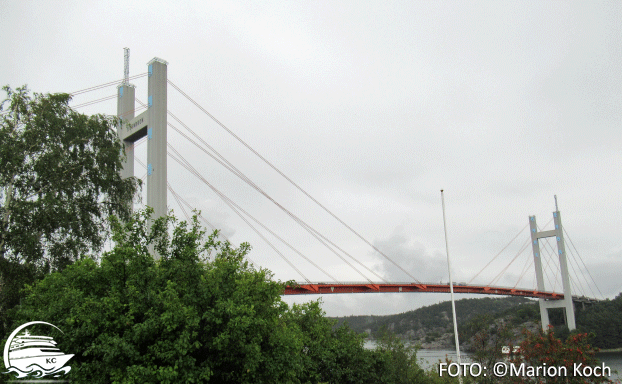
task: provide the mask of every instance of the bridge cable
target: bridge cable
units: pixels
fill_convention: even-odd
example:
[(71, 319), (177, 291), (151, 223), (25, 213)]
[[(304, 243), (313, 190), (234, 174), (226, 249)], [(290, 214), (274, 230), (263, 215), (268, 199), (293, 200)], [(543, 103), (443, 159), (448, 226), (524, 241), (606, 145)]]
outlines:
[[(594, 296), (595, 297), (594, 293), (591, 289), (589, 282), (585, 277), (583, 273), (579, 274), (578, 270), (581, 271), (580, 267), (570, 247), (568, 247), (567, 252), (567, 258), (572, 269), (575, 275), (576, 283), (580, 286), (582, 295), (587, 297), (586, 293), (587, 291), (583, 286), (581, 280), (585, 280), (586, 284)], [(580, 279), (580, 274), (583, 278), (584, 279)], [(576, 263), (577, 269), (574, 268)]]
[(490, 260), (473, 278), (466, 284), (471, 284), (472, 281), (486, 268), (512, 243), (529, 225), (529, 222), (511, 241), (500, 251), (494, 256), (492, 260)]
[[(178, 194), (175, 191), (167, 181), (167, 187), (175, 199), (185, 216), (189, 223), (191, 219), (181, 203), (183, 202), (188, 208), (193, 209), (191, 205), (186, 201)], [(217, 231), (217, 228), (213, 225), (199, 213), (196, 215), (201, 218), (205, 222), (214, 230)], [(147, 166), (143, 162), (138, 159), (135, 159), (140, 165), (147, 169)], [(225, 239), (225, 240), (230, 242), (226, 235), (222, 234), (218, 230), (218, 236), (222, 235)], [(247, 255), (245, 257), (253, 264), (257, 264)], [(146, 173), (143, 178), (147, 176)]]
[[(182, 210), (186, 217), (188, 222), (190, 222), (190, 216), (186, 212), (182, 205), (181, 205), (180, 201), (184, 203), (190, 210), (194, 208), (174, 190), (171, 185), (167, 182), (168, 189), (171, 193), (175, 199)], [(222, 233), (199, 212), (197, 212), (197, 216), (203, 220), (212, 230), (217, 231), (218, 235), (223, 237), (227, 242), (231, 243), (230, 239), (226, 235)], [(246, 255), (245, 258), (249, 260), (253, 265), (258, 265), (250, 256)], [(136, 159), (146, 170), (147, 166), (143, 162), (138, 159)], [(144, 177), (148, 176), (146, 173)]]
[[(373, 282), (339, 254), (326, 243), (327, 242), (344, 253), (356, 262), (381, 279), (386, 282), (386, 280), (339, 247), (301, 219), (278, 203), (232, 164), (223, 158), (224, 162), (217, 159), (203, 148), (173, 125), (169, 123), (166, 123), (172, 128), (228, 170), (240, 178), (264, 196), (273, 203), (302, 227), (333, 253), (371, 283)], [(291, 247), (286, 241), (281, 239), (281, 241)], [(280, 239), (277, 235), (273, 233), (274, 236)], [(338, 281), (338, 280), (331, 276), (333, 280)], [(294, 251), (300, 254), (295, 248)], [(264, 225), (258, 222), (257, 224)]]
[[(318, 266), (313, 262), (301, 253), (287, 242), (277, 235), (256, 219), (234, 203), (233, 201), (229, 200), (231, 203), (236, 205), (238, 209), (242, 210), (244, 213), (250, 217), (257, 223), (272, 234), (289, 247), (308, 261), (313, 265), (332, 279), (338, 282), (338, 280)], [(235, 172), (217, 159), (214, 158), (212, 154), (208, 153), (195, 142), (180, 131), (176, 127), (169, 123), (167, 124), (190, 141), (194, 143), (198, 148), (202, 150), (224, 166), (231, 171), (238, 175), (246, 178), (250, 181), (245, 175), (238, 170), (230, 163), (216, 151), (212, 149), (221, 159), (231, 165), (238, 173)], [(169, 111), (167, 112), (183, 125), (191, 132), (196, 135), (194, 132)], [(230, 206), (235, 212), (239, 214), (236, 209)], [(144, 105), (140, 100), (136, 99), (140, 103)], [(303, 275), (302, 275), (305, 279), (307, 278)], [(195, 173), (198, 175), (198, 171)], [(242, 217), (243, 221), (245, 219)]]
[(517, 282), (514, 286), (513, 288), (515, 289), (518, 285), (520, 281), (525, 274), (528, 269), (529, 262), (531, 258), (532, 257), (528, 257), (527, 256), (526, 261), (522, 269), (521, 270), (521, 274), (520, 272), (519, 277)]
[[(589, 289), (592, 298), (597, 298), (597, 296), (593, 289), (592, 285), (586, 276), (587, 275), (583, 272), (579, 263), (574, 255), (571, 250), (571, 252), (573, 259), (573, 260), (577, 267), (577, 271), (581, 272), (580, 276), (581, 275), (583, 282), (585, 282), (587, 288), (586, 290), (586, 294)], [(575, 273), (579, 274), (579, 272)]]
[[(561, 276), (561, 264), (557, 263), (554, 262), (558, 259), (558, 255), (555, 251), (554, 247), (549, 242), (550, 238), (547, 238), (547, 244), (551, 249), (550, 259), (554, 266), (557, 265), (557, 268), (555, 268), (555, 274), (553, 278), (554, 280), (555, 286), (554, 291), (558, 282), (558, 274), (559, 276), (559, 281), (562, 291), (563, 289), (563, 281), (562, 283), (563, 278)], [(570, 271), (568, 271), (569, 273), (569, 280), (571, 280)], [(553, 269), (552, 266), (551, 269)]]
[[(310, 284), (310, 280), (293, 264), (264, 236), (234, 207), (230, 205), (231, 201), (224, 199), (231, 209), (261, 238), (280, 256), (299, 274)], [(180, 161), (177, 157), (169, 152), (169, 156), (187, 169), (192, 172), (187, 166)], [(181, 156), (178, 152), (177, 155)], [(170, 148), (174, 150), (171, 146)]]
[[(311, 283), (309, 279), (293, 264), (264, 236), (259, 231), (237, 210), (232, 201), (209, 183), (193, 168), (187, 160), (169, 144), (168, 143), (169, 148), (181, 159), (179, 159), (170, 152), (169, 156), (197, 177), (207, 185), (238, 215), (259, 236), (280, 256), (300, 275), (309, 283)], [(253, 217), (253, 220), (257, 221)]]
[[(70, 96), (74, 96), (89, 92), (103, 88), (113, 85), (118, 84), (125, 79), (120, 79), (122, 80), (118, 80), (102, 84), (84, 89), (69, 93)], [(79, 105), (70, 108), (78, 108), (93, 104), (107, 100), (109, 100), (117, 96), (116, 93), (114, 96), (110, 97), (103, 98), (96, 101), (83, 103)], [(129, 78), (131, 80), (139, 78), (147, 75), (147, 72), (142, 74), (136, 75)], [(0, 116), (8, 113), (11, 111), (1, 111)]]
[[(505, 268), (497, 275), (493, 279), (487, 286), (492, 286), (502, 275), (518, 257), (519, 255), (523, 253), (532, 240), (528, 239), (525, 244), (522, 245), (519, 251)], [(493, 261), (529, 226), (529, 224), (527, 224), (500, 252), (482, 269), (482, 271), (478, 272), (478, 275)], [(468, 283), (470, 284), (477, 275)], [(549, 223), (553, 220), (551, 219)]]
[[(170, 183), (167, 182), (167, 188), (171, 193), (177, 202), (189, 223), (190, 217), (185, 210), (181, 204), (177, 194), (175, 192), (172, 188), (170, 184)], [(147, 166), (139, 159), (135, 158), (135, 161), (139, 163), (143, 168), (147, 169)], [(140, 144), (145, 141), (141, 139), (139, 143), (134, 146), (136, 146), (140, 145)], [(145, 174), (141, 179), (141, 180), (148, 175), (147, 174), (146, 172)]]
[[(125, 80), (123, 79), (105, 83), (87, 88), (69, 93), (69, 95), (73, 96), (93, 91), (99, 89), (107, 87), (112, 85), (116, 85), (121, 83)], [(129, 77), (129, 80), (133, 80), (147, 75), (147, 72), (140, 74)]]
[[(213, 231), (218, 231), (219, 236), (223, 236), (224, 239), (230, 242), (231, 242), (228, 237), (219, 230), (210, 222), (202, 215), (198, 212), (197, 211), (197, 216), (203, 220)], [(177, 193), (173, 190), (172, 185), (170, 188), (171, 192), (175, 194), (176, 195), (178, 200), (180, 201), (190, 209), (194, 209), (192, 206)]]
[[(174, 190), (171, 185), (167, 181), (168, 188), (175, 198), (177, 202), (182, 210), (186, 215), (188, 222), (192, 221), (181, 204), (182, 201), (190, 210), (194, 208), (187, 202), (176, 192)], [(223, 234), (213, 225), (198, 212), (195, 211), (196, 215), (209, 225), (214, 231), (217, 231), (217, 236), (224, 236), (225, 240), (231, 243), (227, 236)], [(247, 255), (244, 256), (254, 265), (258, 265)]]
[(73, 109), (79, 108), (95, 104), (105, 101), (113, 99), (117, 97), (117, 95), (115, 94), (113, 95), (107, 96), (102, 98), (87, 102), (82, 103), (71, 107)]
[(182, 211), (188, 223), (190, 223), (191, 219), (190, 217), (183, 206), (180, 200), (179, 201), (179, 196), (174, 192), (169, 182), (167, 180), (167, 187), (168, 189), (171, 193), (176, 201), (178, 205)]
[(228, 170), (241, 179), (269, 200), (295, 221), (327, 248), (357, 272), (371, 283), (374, 283), (334, 250), (325, 242), (327, 242), (342, 252), (360, 265), (374, 275), (385, 282), (387, 282), (384, 278), (352, 256), (294, 214), (277, 202), (257, 185), (207, 143), (190, 128), (181, 121), (173, 114), (169, 111), (168, 113), (177, 121), (196, 137), (203, 144), (215, 153), (220, 158), (218, 159), (211, 153), (207, 151), (192, 139), (182, 132), (176, 127), (170, 123), (168, 125), (201, 150)]
[[(197, 216), (201, 219), (214, 231), (218, 231), (218, 236), (221, 236), (227, 241), (231, 242), (229, 238), (217, 228), (200, 213), (200, 211), (196, 211)], [(174, 193), (182, 203), (186, 205), (189, 209), (194, 210), (192, 209), (196, 209), (190, 205), (183, 197), (174, 191), (172, 187), (170, 189), (172, 193)], [(248, 256), (246, 257), (250, 260)], [(256, 264), (255, 262), (252, 263)]]
[[(219, 230), (201, 215), (197, 215), (204, 220), (213, 230)], [(146, 137), (141, 138), (141, 139), (134, 143), (134, 148), (146, 141)], [(145, 108), (148, 106), (137, 98), (134, 99), (141, 104), (141, 108)], [(188, 207), (192, 209), (191, 205), (185, 201), (182, 197), (177, 194), (180, 200), (182, 200)], [(171, 124), (167, 124), (178, 132), (186, 137), (184, 134)], [(146, 165), (139, 160), (135, 159), (140, 162), (142, 166), (146, 168)], [(177, 120), (179, 121), (170, 111), (166, 111), (170, 114)], [(221, 235), (228, 241), (230, 240), (223, 234)], [(204, 151), (197, 143), (193, 143), (198, 147)], [(173, 192), (172, 187), (171, 188), (171, 192)], [(183, 125), (183, 122), (179, 122)], [(187, 129), (191, 131), (188, 127)]]
[(326, 242), (339, 250), (374, 275), (385, 282), (387, 282), (384, 278), (366, 266), (354, 257), (334, 243), (294, 214), (277, 202), (255, 183), (225, 158), (216, 151), (213, 147), (208, 144), (190, 128), (182, 122), (174, 115), (169, 110), (170, 115), (190, 132), (204, 145), (213, 152), (219, 159), (214, 156), (214, 154), (210, 153), (172, 124), (166, 123), (173, 129), (213, 159), (235, 175), (241, 179), (269, 200), (285, 213), (289, 216), (327, 248), (343, 261), (360, 274), (371, 283), (374, 283), (329, 246)]
[[(574, 289), (570, 292), (573, 292), (575, 296), (579, 296), (579, 289), (578, 289), (577, 285), (574, 280), (570, 280), (573, 288)], [(584, 297), (588, 297), (582, 292), (581, 291), (580, 295)]]
[(592, 281), (599, 292), (602, 298), (604, 298), (599, 288), (584, 262), (578, 251), (574, 245), (569, 235), (565, 230), (565, 228), (564, 227), (564, 232), (566, 236), (569, 240), (572, 246), (575, 250), (585, 269), (592, 280)]
[(257, 156), (265, 163), (278, 173), (325, 211), (348, 229), (382, 256), (415, 281), (418, 282), (420, 281), (381, 251), (375, 246), (342, 220), (333, 213), (287, 176), (250, 146), (200, 105), (177, 86), (169, 80), (166, 81), (187, 99), (208, 116), (243, 145)]
[[(180, 201), (184, 204), (190, 209), (195, 209), (190, 204), (173, 189), (171, 185), (167, 182), (168, 189), (172, 194), (176, 196), (176, 201)], [(229, 241), (229, 239), (226, 235), (222, 233), (210, 222), (202, 215), (198, 211), (196, 215), (200, 218), (213, 230), (219, 231), (219, 235), (223, 237), (225, 240)], [(140, 159), (134, 158), (143, 168), (147, 169), (147, 167)], [(135, 143), (141, 143), (147, 140), (140, 140)], [(143, 178), (147, 176), (146, 173)], [(188, 215), (185, 216), (189, 219)], [(180, 204), (181, 209), (183, 209)]]
[(524, 267), (522, 272), (517, 282), (513, 288), (513, 289), (517, 289), (516, 288), (525, 275), (528, 270), (533, 266), (534, 260), (533, 262), (533, 257), (528, 257), (527, 259), (527, 263), (525, 263), (525, 267)]
[[(546, 263), (542, 269), (544, 277), (546, 277), (549, 285), (554, 292), (556, 285), (556, 280), (552, 281), (549, 272), (553, 273), (553, 267), (551, 267), (551, 263), (556, 264), (552, 261), (553, 257), (551, 254), (551, 250), (545, 246), (540, 248), (541, 255), (541, 259), (544, 259)], [(545, 244), (548, 240), (545, 239), (542, 243)]]
[[(249, 217), (263, 228), (274, 236), (295, 252), (321, 271), (332, 279), (338, 282), (338, 280), (328, 273), (323, 269), (316, 264), (310, 259), (300, 252), (289, 243), (283, 239), (271, 230), (258, 220), (251, 215), (237, 204), (225, 195), (214, 187), (214, 192), (216, 192), (223, 200), (227, 201), (233, 205), (233, 207), (243, 213)], [(195, 169), (182, 157), (182, 158), (188, 165), (192, 170), (187, 167), (187, 169), (205, 183), (211, 188), (212, 188), (211, 184), (207, 183), (197, 170)], [(172, 150), (179, 156), (181, 156), (173, 147), (169, 145)]]
[[(543, 246), (541, 249), (541, 254), (543, 249), (546, 250), (546, 255), (547, 257), (545, 266), (544, 271), (547, 275), (548, 280), (549, 278), (549, 283), (553, 286), (552, 291), (554, 292), (556, 288), (557, 282), (557, 277), (560, 267), (555, 261), (554, 256), (556, 253), (552, 246), (551, 246), (548, 238), (544, 238), (542, 242)], [(551, 271), (551, 275), (555, 272), (552, 284), (546, 268)], [(558, 267), (555, 270), (553, 266)], [(538, 230), (542, 230), (539, 227)]]
[[(555, 252), (551, 250), (551, 248), (547, 238), (544, 238), (543, 247), (540, 247), (541, 259), (541, 263), (543, 274), (543, 278), (545, 275), (547, 279), (550, 286), (556, 287), (556, 284), (552, 284), (548, 270), (551, 270), (551, 274), (553, 269), (550, 265), (552, 257), (550, 252)], [(543, 227), (537, 226), (537, 230), (540, 232), (550, 224), (554, 220), (551, 218)], [(547, 263), (542, 266), (542, 261), (543, 260)], [(546, 245), (549, 245), (549, 248), (547, 249)], [(545, 253), (542, 253), (544, 249)]]
[[(133, 143), (133, 148), (135, 148), (148, 141), (146, 136), (138, 140)], [(140, 162), (140, 160), (136, 158), (135, 159)], [(145, 164), (141, 162), (141, 165)]]
[(126, 118), (124, 117), (132, 113), (137, 113), (135, 112), (145, 109), (145, 111), (148, 107), (147, 105), (143, 105), (141, 106), (131, 110), (129, 110), (125, 112), (119, 116), (121, 119)]
[[(272, 202), (301, 226), (321, 243), (364, 278), (373, 284), (373, 281), (360, 272), (359, 270), (346, 260), (328, 245), (327, 242), (342, 252), (378, 278), (385, 282), (388, 282), (384, 278), (352, 256), (305, 222), (278, 203), (257, 185), (225, 158), (216, 151), (213, 147), (208, 144), (190, 128), (168, 110), (168, 114), (176, 120), (197, 138), (204, 145), (214, 152), (218, 159), (173, 125), (170, 123), (166, 123), (171, 127), (189, 141), (224, 167), (237, 176)], [(144, 105), (140, 100), (135, 99), (140, 103)], [(332, 277), (336, 282), (338, 279)]]
[[(168, 191), (169, 190), (173, 196), (186, 217), (188, 223), (191, 222), (191, 218), (184, 208), (182, 202), (190, 209), (194, 208), (188, 203), (173, 189), (171, 185), (167, 182)], [(195, 211), (195, 214), (205, 222), (215, 231), (216, 231), (218, 236), (223, 236), (226, 241), (230, 242), (226, 235), (219, 233), (221, 232), (199, 213)], [(249, 260), (252, 265), (257, 265), (250, 256), (246, 255), (245, 254), (245, 258)]]
[[(580, 271), (580, 267), (569, 247), (570, 252), (567, 253), (567, 259), (569, 260), (569, 263), (574, 273), (576, 280), (576, 284), (579, 285), (582, 295), (587, 297), (585, 288), (584, 288), (582, 283), (578, 271), (577, 273), (577, 269)], [(583, 276), (583, 280), (585, 280), (587, 285), (588, 283), (586, 279), (585, 276)], [(575, 268), (574, 264), (578, 265), (576, 270)], [(569, 254), (570, 257), (568, 257)], [(589, 289), (589, 284), (588, 287)]]
[(514, 256), (510, 262), (487, 286), (491, 286), (495, 284), (511, 265), (518, 257), (519, 255), (523, 253), (530, 243), (529, 239), (523, 246), (518, 253)]
[[(573, 280), (570, 275), (571, 271), (569, 269), (568, 271), (571, 284), (571, 288), (574, 284), (574, 292), (580, 293), (585, 297), (585, 290), (583, 286), (580, 281), (579, 276), (573, 264), (573, 257), (566, 257), (567, 261), (571, 268), (575, 278)], [(555, 261), (554, 255), (557, 254), (550, 243), (548, 238), (546, 238), (547, 253), (550, 258), (553, 265), (558, 266), (555, 270), (554, 282), (553, 291), (555, 291), (557, 282), (558, 282), (557, 277), (559, 272), (561, 272), (561, 265)], [(553, 269), (549, 264), (547, 259), (547, 265), (551, 270)], [(559, 284), (563, 286), (563, 282)]]

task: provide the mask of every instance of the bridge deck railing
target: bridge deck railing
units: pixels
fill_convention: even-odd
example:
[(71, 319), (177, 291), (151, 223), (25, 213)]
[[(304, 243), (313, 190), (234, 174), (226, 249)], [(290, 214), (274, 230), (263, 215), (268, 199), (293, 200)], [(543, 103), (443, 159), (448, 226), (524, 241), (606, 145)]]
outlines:
[[(287, 286), (284, 295), (319, 294), (356, 293), (377, 293), (386, 292), (421, 293), (426, 292), (445, 293), (449, 292), (449, 283), (409, 282), (391, 282), (387, 283), (371, 282), (362, 282), (322, 282), (312, 283), (302, 282)], [(532, 289), (494, 286), (476, 285), (469, 285), (462, 282), (458, 282), (453, 285), (454, 293), (461, 293), (503, 295), (517, 296), (548, 299), (549, 300), (560, 300), (564, 298), (563, 293), (548, 291), (539, 291)], [(583, 300), (592, 301), (596, 299), (583, 298)], [(576, 297), (572, 298), (579, 300), (582, 298)]]

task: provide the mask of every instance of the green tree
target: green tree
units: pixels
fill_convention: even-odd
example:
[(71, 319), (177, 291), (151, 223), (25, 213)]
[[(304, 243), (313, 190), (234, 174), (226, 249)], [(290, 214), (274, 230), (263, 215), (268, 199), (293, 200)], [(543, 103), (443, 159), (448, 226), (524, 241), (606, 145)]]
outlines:
[(69, 107), (70, 96), (66, 94), (30, 94), (25, 86), (14, 90), (5, 85), (7, 97), (0, 105), (0, 318), (7, 319), (6, 311), (19, 302), (19, 291), (25, 282), (30, 282), (48, 271), (62, 269), (82, 255), (101, 249), (106, 237), (106, 217), (112, 213), (127, 219), (130, 211), (129, 204), (138, 186), (135, 179), (121, 180), (120, 175), (123, 148), (116, 134), (116, 119), (100, 115), (87, 116), (76, 112)]
[[(54, 335), (62, 352), (75, 354), (70, 363), (70, 380), (77, 382), (104, 383), (197, 383), (201, 382), (234, 383), (336, 383), (367, 384), (422, 383), (435, 382), (417, 365), (416, 354), (393, 335), (383, 336), (376, 351), (363, 348), (364, 336), (356, 334), (346, 325), (334, 328), (336, 321), (326, 318), (317, 301), (290, 307), (280, 299), (286, 283), (273, 281), (270, 271), (253, 267), (244, 259), (251, 247), (246, 243), (235, 249), (227, 242), (218, 241), (216, 232), (208, 236), (202, 231), (195, 216), (191, 223), (178, 222), (171, 216), (158, 219), (150, 228), (152, 209), (134, 213), (126, 222), (111, 217), (114, 248), (102, 256), (100, 263), (86, 256), (61, 271), (54, 272), (27, 288), (24, 300), (15, 310), (13, 329), (23, 323), (35, 320), (45, 321), (60, 327), (65, 334)], [(156, 262), (148, 251), (152, 243), (162, 258)], [(13, 378), (2, 374), (0, 381)]]
[(380, 337), (377, 341), (377, 346), (373, 352), (372, 372), (378, 379), (374, 382), (379, 382), (389, 384), (426, 383), (431, 380), (419, 365), (417, 359), (416, 348), (405, 345), (403, 341), (385, 327), (380, 330)]
[[(280, 300), (285, 284), (273, 281), (268, 270), (252, 268), (244, 258), (250, 248), (246, 243), (235, 249), (227, 242), (217, 242), (216, 233), (206, 238), (196, 219), (189, 225), (184, 222), (177, 223), (173, 217), (159, 218), (149, 230), (149, 210), (137, 214), (125, 222), (112, 219), (114, 249), (104, 254), (100, 265), (90, 258), (84, 258), (61, 271), (50, 274), (27, 290), (27, 295), (17, 314), (14, 326), (35, 319), (43, 319), (61, 328), (64, 334), (58, 346), (67, 353), (73, 353), (71, 379), (76, 382), (107, 383), (189, 383), (208, 382), (247, 383), (297, 383), (303, 372), (302, 339), (299, 327), (287, 320), (288, 305)], [(149, 243), (154, 243), (162, 258), (157, 263), (148, 252)]]
[(335, 328), (336, 320), (325, 318), (325, 313), (320, 309), (319, 300), (301, 305), (294, 305), (289, 313), (290, 322), (296, 325), (301, 331), (302, 348), (300, 352), (304, 367), (301, 378), (301, 383), (338, 383), (349, 384), (378, 383), (367, 368), (370, 364), (372, 352), (363, 347), (365, 334), (357, 334), (345, 324)]
[[(513, 335), (512, 330), (505, 319), (496, 319), (489, 315), (483, 315), (473, 318), (461, 331), (461, 339), (470, 341), (473, 352), (470, 357), (472, 361), (479, 364), (483, 367), (492, 367), (497, 362), (504, 360), (506, 356), (502, 352), (503, 347), (508, 346), (513, 352)], [(477, 379), (478, 383), (484, 384), (497, 382), (497, 378), (492, 375), (481, 376)]]
[(605, 349), (622, 348), (622, 294), (618, 294), (617, 298), (603, 300), (592, 304), (588, 304), (585, 308), (578, 306), (576, 314), (577, 318), (577, 328), (582, 332), (595, 334), (595, 336), (591, 341), (595, 346)]

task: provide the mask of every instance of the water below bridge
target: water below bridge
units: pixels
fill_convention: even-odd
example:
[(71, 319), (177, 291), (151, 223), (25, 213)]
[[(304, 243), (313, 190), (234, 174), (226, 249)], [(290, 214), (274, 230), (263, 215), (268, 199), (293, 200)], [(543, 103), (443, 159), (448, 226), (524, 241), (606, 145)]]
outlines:
[[(432, 368), (440, 361), (438, 360), (444, 361), (446, 357), (455, 362), (457, 358), (455, 350), (439, 350), (421, 349), (416, 353), (422, 367), (427, 370)], [(602, 352), (597, 354), (598, 360), (605, 363), (606, 366), (610, 367), (613, 375), (609, 378), (613, 380), (622, 380), (622, 351), (616, 352)], [(376, 348), (376, 343), (373, 341), (366, 341), (364, 347), (370, 349)], [(470, 362), (470, 354), (462, 352), (461, 355), (463, 362)]]

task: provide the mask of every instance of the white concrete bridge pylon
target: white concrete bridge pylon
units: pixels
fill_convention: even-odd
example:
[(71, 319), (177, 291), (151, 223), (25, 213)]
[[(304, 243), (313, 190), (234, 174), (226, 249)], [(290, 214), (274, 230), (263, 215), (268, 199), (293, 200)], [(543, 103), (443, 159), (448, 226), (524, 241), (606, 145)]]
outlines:
[[(124, 143), (126, 158), (123, 164), (122, 177), (125, 178), (134, 176), (134, 143), (147, 135), (147, 205), (154, 209), (154, 219), (167, 215), (167, 62), (157, 57), (148, 62), (148, 109), (139, 115), (135, 117), (135, 86), (125, 82), (118, 86), (117, 116), (121, 119), (121, 123), (117, 130), (120, 138)], [(158, 258), (158, 255), (154, 253), (154, 257)]]

